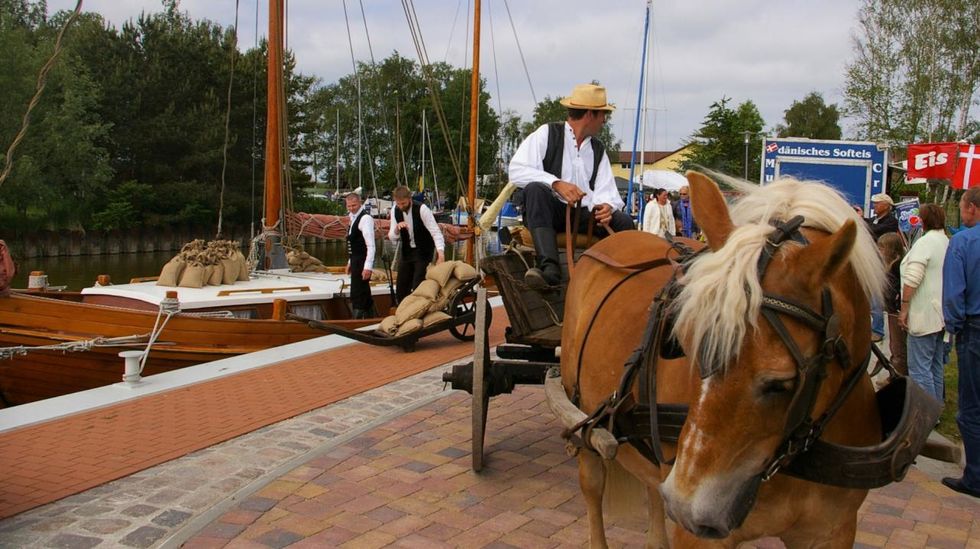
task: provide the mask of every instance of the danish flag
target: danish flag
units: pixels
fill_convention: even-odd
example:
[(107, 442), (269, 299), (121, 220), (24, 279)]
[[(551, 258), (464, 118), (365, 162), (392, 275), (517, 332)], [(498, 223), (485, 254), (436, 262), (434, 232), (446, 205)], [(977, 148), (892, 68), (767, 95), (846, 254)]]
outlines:
[(778, 148), (778, 144), (774, 142), (769, 144), (766, 147), (766, 151), (770, 153), (775, 152)]
[(975, 187), (980, 187), (980, 152), (977, 145), (972, 145), (960, 144), (958, 154), (958, 160), (955, 172), (951, 181), (951, 187), (961, 189), (967, 189)]

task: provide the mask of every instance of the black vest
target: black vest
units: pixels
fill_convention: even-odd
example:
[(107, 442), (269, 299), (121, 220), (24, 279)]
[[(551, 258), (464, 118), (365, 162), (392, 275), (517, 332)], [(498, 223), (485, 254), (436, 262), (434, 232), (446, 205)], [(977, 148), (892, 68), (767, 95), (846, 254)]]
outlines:
[[(563, 149), (565, 122), (548, 123), (549, 129), (548, 143), (545, 156), (543, 160), (543, 169), (557, 178), (562, 179)], [(589, 184), (590, 190), (594, 191), (596, 177), (602, 157), (605, 153), (603, 144), (594, 136), (590, 140), (594, 157), (594, 165)]]
[[(424, 257), (433, 253), (435, 248), (435, 244), (433, 239), (421, 219), (420, 212), (422, 205), (420, 202), (412, 201), (411, 220), (416, 245), (415, 250)], [(403, 250), (410, 248), (410, 236), (407, 229), (401, 229), (400, 234)], [(404, 212), (395, 205), (395, 220), (397, 224), (404, 220)]]
[(352, 223), (346, 239), (349, 258), (357, 257), (366, 259), (367, 253), (367, 248), (365, 239), (363, 234), (359, 227), (362, 218), (368, 213), (362, 209), (360, 214), (356, 217)]

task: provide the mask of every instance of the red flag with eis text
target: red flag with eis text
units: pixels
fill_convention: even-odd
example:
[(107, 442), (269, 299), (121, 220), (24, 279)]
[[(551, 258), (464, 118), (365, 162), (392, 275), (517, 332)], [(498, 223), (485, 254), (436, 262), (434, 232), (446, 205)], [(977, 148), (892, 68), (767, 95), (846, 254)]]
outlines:
[(980, 145), (959, 144), (958, 149), (958, 158), (955, 172), (951, 181), (951, 187), (961, 189), (967, 189), (976, 187), (980, 187)]
[(959, 148), (959, 143), (929, 143), (927, 144), (912, 144), (908, 145), (907, 162), (907, 179), (921, 178), (938, 179), (949, 179), (953, 177)]

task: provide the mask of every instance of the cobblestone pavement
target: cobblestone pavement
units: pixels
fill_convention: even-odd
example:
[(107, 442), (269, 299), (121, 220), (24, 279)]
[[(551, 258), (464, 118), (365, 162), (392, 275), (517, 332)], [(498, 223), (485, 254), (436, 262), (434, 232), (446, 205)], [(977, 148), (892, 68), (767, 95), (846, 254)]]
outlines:
[[(239, 501), (223, 504), (220, 515), (208, 524), (201, 521), (184, 530), (179, 538), (193, 531), (184, 548), (350, 547), (447, 547), (540, 548), (585, 546), (588, 538), (584, 504), (579, 493), (575, 460), (566, 456), (556, 420), (547, 408), (541, 387), (520, 387), (515, 393), (492, 400), (488, 428), (486, 469), (478, 475), (470, 470), (470, 401), (468, 395), (458, 393), (428, 404), (329, 448), (325, 453), (289, 471)], [(900, 483), (871, 492), (860, 512), (856, 547), (980, 547), (980, 502), (952, 492), (917, 467)], [(613, 521), (607, 529), (612, 546), (642, 547), (644, 522)], [(763, 548), (783, 547), (779, 540), (766, 539), (748, 545)]]
[(0, 522), (0, 547), (40, 548), (45, 547), (83, 548), (96, 547), (157, 547), (192, 518), (204, 515), (214, 506), (240, 490), (254, 487), (279, 470), (289, 470), (312, 458), (324, 444), (340, 440), (372, 424), (394, 418), (408, 410), (446, 395), (440, 377), (446, 367), (438, 367), (253, 432), (18, 515)]

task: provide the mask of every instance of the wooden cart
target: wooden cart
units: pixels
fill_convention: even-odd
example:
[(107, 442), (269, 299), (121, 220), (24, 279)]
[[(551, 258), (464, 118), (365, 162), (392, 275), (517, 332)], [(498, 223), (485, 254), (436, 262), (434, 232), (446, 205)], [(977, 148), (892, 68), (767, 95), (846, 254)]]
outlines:
[(484, 445), (489, 401), (491, 397), (512, 392), (517, 384), (544, 384), (546, 371), (559, 363), (555, 353), (561, 342), (564, 295), (567, 279), (556, 289), (543, 292), (530, 289), (524, 282), (524, 275), (529, 265), (533, 265), (533, 255), (510, 248), (503, 254), (484, 259), (480, 266), (487, 276), (494, 278), (510, 321), (505, 333), (506, 343), (496, 347), (496, 358), (491, 358), (488, 333), (491, 318), (486, 289), (481, 287), (476, 291), (475, 312), (476, 319), (473, 362), (455, 366), (443, 375), (443, 380), (451, 385), (453, 389), (465, 390), (472, 395), (472, 469), (479, 472), (484, 462)]
[(323, 321), (305, 319), (298, 317), (293, 318), (305, 321), (312, 327), (320, 329), (368, 344), (380, 346), (397, 346), (408, 352), (413, 351), (418, 340), (429, 335), (448, 330), (453, 336), (462, 341), (474, 341), (476, 332), (476, 310), (477, 296), (475, 288), (479, 282), (479, 277), (464, 283), (458, 288), (444, 311), (451, 316), (448, 319), (435, 323), (420, 330), (399, 336), (392, 336), (376, 331), (356, 330)]

